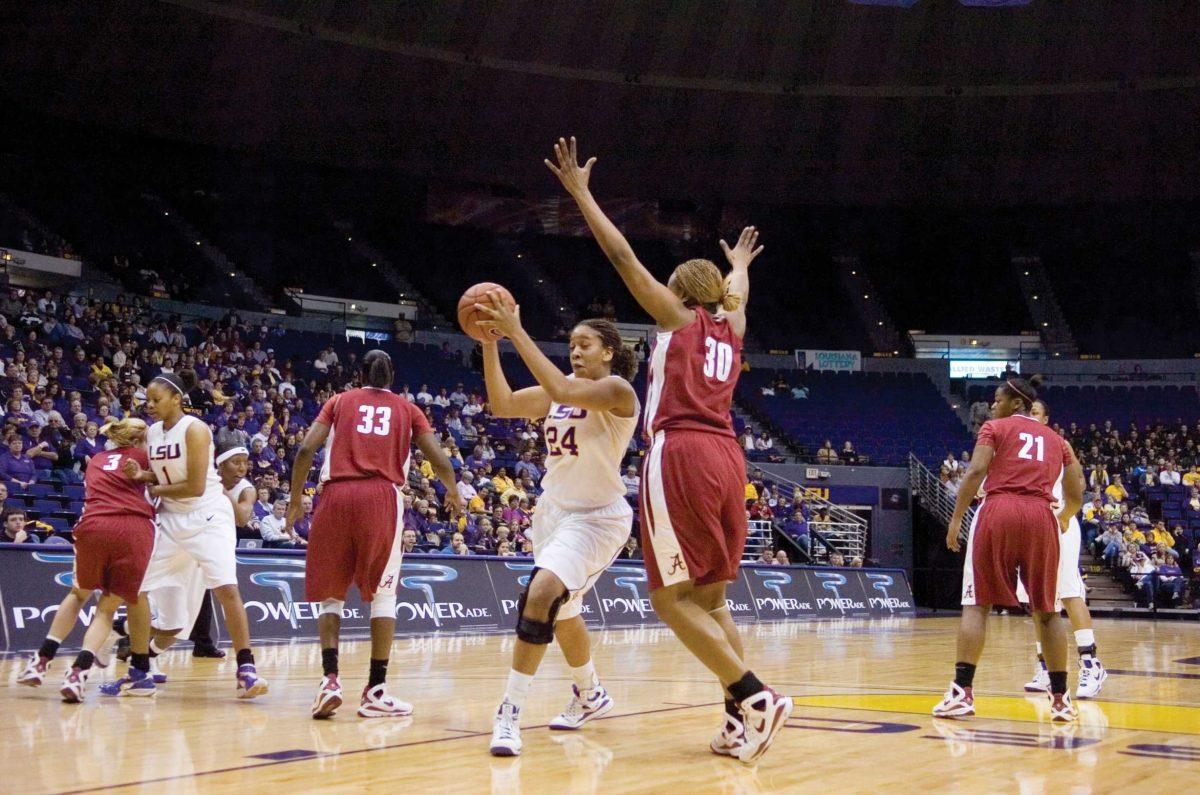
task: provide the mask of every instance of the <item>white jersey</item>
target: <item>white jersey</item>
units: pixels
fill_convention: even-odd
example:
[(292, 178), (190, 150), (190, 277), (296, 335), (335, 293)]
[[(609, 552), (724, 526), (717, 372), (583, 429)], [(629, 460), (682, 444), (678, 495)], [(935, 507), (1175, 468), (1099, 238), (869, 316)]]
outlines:
[(224, 489), (225, 495), (229, 498), (232, 503), (236, 505), (243, 493), (248, 489), (256, 492), (254, 485), (244, 478), (229, 489)]
[(581, 409), (552, 402), (544, 423), (547, 453), (546, 464), (547, 470), (542, 482), (543, 496), (565, 510), (589, 510), (606, 506), (624, 498), (627, 490), (621, 479), (620, 465), (638, 424), (640, 406), (636, 406), (633, 415), (627, 418), (618, 417), (610, 412)]
[(214, 464), (213, 443), (211, 434), (201, 420), (186, 413), (171, 429), (166, 430), (162, 421), (154, 423), (148, 430), (147, 445), (151, 468), (160, 485), (183, 483), (187, 478), (187, 449), (186, 431), (195, 423), (201, 423), (208, 437), (205, 459), (207, 463), (205, 490), (202, 496), (193, 498), (162, 498), (162, 511), (177, 513), (189, 513), (206, 507), (218, 501), (226, 502), (223, 489)]

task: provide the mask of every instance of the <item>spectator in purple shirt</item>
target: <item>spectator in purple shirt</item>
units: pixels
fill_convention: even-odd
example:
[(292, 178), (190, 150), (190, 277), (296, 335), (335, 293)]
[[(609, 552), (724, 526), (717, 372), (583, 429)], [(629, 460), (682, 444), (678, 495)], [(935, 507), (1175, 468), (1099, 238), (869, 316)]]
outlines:
[(36, 469), (33, 461), (24, 451), (24, 441), (18, 436), (11, 436), (8, 441), (6, 451), (0, 454), (0, 476), (19, 485), (23, 488), (27, 488), (36, 481)]
[(75, 443), (73, 450), (74, 459), (81, 465), (81, 469), (86, 469), (87, 463), (93, 455), (104, 450), (105, 440), (98, 432), (98, 426), (93, 422), (87, 422), (84, 432), (84, 436)]
[(811, 539), (809, 533), (808, 521), (801, 509), (796, 509), (788, 520), (784, 522), (780, 529), (786, 535), (797, 543), (806, 555), (811, 555)]

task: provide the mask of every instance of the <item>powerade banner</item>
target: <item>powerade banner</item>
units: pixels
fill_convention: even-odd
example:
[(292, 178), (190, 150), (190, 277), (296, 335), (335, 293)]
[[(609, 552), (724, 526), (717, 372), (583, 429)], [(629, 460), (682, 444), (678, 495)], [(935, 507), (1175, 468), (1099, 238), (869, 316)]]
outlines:
[[(412, 554), (404, 559), (397, 591), (397, 634), (506, 631), (515, 625), (517, 601), (533, 571), (533, 561), (525, 558), (463, 557)], [(808, 568), (746, 564), (727, 589), (727, 604), (738, 621), (767, 621), (815, 618), (913, 615), (914, 606), (907, 578), (902, 570)], [(61, 601), (73, 581), (73, 551), (68, 547), (41, 547), (0, 544), (0, 606), (3, 618), (3, 651), (25, 651), (39, 647)], [(316, 639), (317, 604), (304, 600), (304, 557), (302, 552), (238, 550), (239, 584), (255, 639)], [(582, 616), (593, 627), (627, 627), (659, 623), (651, 605), (645, 569), (641, 561), (618, 561), (601, 574), (592, 591), (584, 599)], [(345, 636), (367, 634), (371, 612), (352, 587), (344, 607), (341, 627)], [(94, 603), (80, 613), (84, 626), (92, 619)], [(83, 631), (76, 628), (68, 645), (77, 645)]]
[(796, 365), (803, 369), (808, 369), (828, 371), (861, 371), (861, 352), (851, 350), (806, 350), (796, 349), (795, 354)]

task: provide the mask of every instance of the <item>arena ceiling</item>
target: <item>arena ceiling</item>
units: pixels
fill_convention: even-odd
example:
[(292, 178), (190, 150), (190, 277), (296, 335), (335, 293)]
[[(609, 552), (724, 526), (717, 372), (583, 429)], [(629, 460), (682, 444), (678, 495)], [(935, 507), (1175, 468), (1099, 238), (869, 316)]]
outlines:
[(969, 9), (947, 0), (923, 0), (909, 9), (856, 5), (840, 0), (446, 0), (435, 2), (296, 0), (98, 0), (91, 2), (0, 3), (0, 94), (8, 126), (27, 113), (285, 157), (356, 166), (391, 168), (423, 178), (486, 182), (538, 193), (555, 189), (540, 163), (557, 135), (575, 133), (600, 162), (596, 185), (609, 194), (687, 199), (817, 203), (1066, 201), (1196, 197), (1200, 181), (1200, 6), (1193, 2), (1035, 1), (1025, 8)]

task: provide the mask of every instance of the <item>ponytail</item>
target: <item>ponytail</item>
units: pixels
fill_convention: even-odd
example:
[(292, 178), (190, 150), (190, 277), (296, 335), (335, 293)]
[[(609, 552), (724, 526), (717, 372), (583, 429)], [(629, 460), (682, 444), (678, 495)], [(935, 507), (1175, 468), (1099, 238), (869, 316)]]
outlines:
[(145, 440), (147, 429), (146, 423), (138, 418), (129, 417), (124, 419), (109, 421), (100, 429), (100, 433), (105, 436), (115, 449), (140, 446)]
[(390, 389), (393, 383), (394, 377), (391, 358), (384, 350), (374, 349), (363, 357), (361, 365), (361, 377), (364, 385), (382, 389)]
[(1043, 382), (1043, 377), (1039, 375), (1034, 375), (1026, 379), (1015, 377), (1007, 379), (1000, 387), (1006, 394), (1019, 398), (1023, 403), (1026, 410), (1031, 410), (1033, 403), (1038, 400), (1038, 390)]

